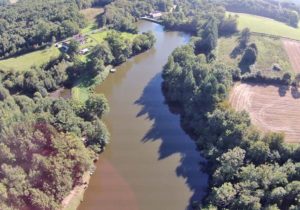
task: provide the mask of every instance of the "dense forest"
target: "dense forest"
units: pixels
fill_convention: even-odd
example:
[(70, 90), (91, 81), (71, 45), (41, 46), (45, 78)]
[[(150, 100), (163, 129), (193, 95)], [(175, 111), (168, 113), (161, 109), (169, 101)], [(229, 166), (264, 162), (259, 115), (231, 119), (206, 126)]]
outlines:
[(1, 167), (0, 169), (1, 209), (23, 209), (28, 206), (31, 209), (58, 209), (62, 200), (72, 189), (75, 185), (80, 183), (83, 173), (91, 169), (92, 165), (92, 161), (95, 157), (96, 153), (100, 152), (103, 146), (108, 142), (109, 136), (104, 125), (100, 119), (104, 113), (108, 112), (108, 105), (106, 99), (101, 95), (95, 95), (88, 100), (85, 104), (80, 104), (76, 103), (71, 100), (44, 98), (37, 91), (32, 98), (22, 95), (11, 95), (5, 87), (0, 86), (0, 109), (1, 114), (0, 121), (1, 127), (0, 132), (1, 138), (0, 149)]
[(56, 40), (60, 40), (75, 34), (79, 32), (79, 29), (85, 25), (84, 19), (79, 12), (79, 8), (75, 1), (76, 0), (52, 0), (48, 1), (34, 0), (24, 0), (10, 6), (0, 7), (0, 58), (4, 58), (9, 56), (13, 56), (33, 50), (46, 45), (46, 44), (56, 42)]

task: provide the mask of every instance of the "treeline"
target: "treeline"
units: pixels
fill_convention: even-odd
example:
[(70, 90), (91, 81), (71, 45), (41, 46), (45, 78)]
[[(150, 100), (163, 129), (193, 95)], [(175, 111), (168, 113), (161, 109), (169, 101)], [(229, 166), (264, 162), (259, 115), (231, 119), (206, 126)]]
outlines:
[(137, 20), (137, 18), (147, 15), (151, 12), (156, 10), (163, 11), (168, 11), (172, 8), (173, 4), (173, 0), (142, 0), (144, 1), (136, 0), (115, 0), (110, 4), (105, 7), (105, 12), (100, 20), (100, 25), (108, 25), (117, 30), (122, 31), (137, 33), (137, 26), (134, 24)]
[(61, 202), (70, 192), (76, 184), (80, 184), (83, 174), (91, 169), (93, 161), (97, 153), (101, 151), (104, 145), (108, 142), (109, 136), (105, 126), (100, 120), (103, 114), (108, 111), (108, 105), (106, 99), (101, 95), (96, 95), (92, 97), (84, 104), (79, 104), (71, 100), (43, 98), (39, 92), (35, 93), (32, 99), (24, 95), (11, 95), (7, 89), (1, 85), (0, 88), (0, 134), (1, 138), (0, 147), (0, 189), (1, 193), (0, 200), (0, 209), (49, 209), (54, 210), (60, 208)]
[(49, 43), (53, 43), (57, 41), (73, 35), (79, 32), (79, 29), (85, 25), (85, 21), (83, 17), (79, 12), (79, 8), (75, 0), (51, 0), (47, 1), (39, 0), (22, 0), (13, 5), (8, 5), (0, 8), (0, 58), (5, 58), (34, 50)]
[(275, 0), (227, 0), (223, 1), (215, 0), (214, 1), (218, 2), (223, 5), (224, 5), (227, 10), (233, 12), (238, 12), (251, 14), (271, 18), (285, 23), (289, 25), (297, 28), (298, 27), (299, 17), (299, 6), (293, 3), (281, 3)]
[(300, 179), (300, 149), (299, 145), (284, 144), (284, 135), (273, 133), (263, 134), (251, 125), (250, 119), (247, 113), (234, 111), (228, 104), (227, 100), (230, 89), (233, 83), (233, 76), (236, 72), (223, 64), (207, 62), (206, 56), (195, 54), (195, 42), (175, 50), (164, 69), (163, 74), (165, 95), (169, 103), (180, 105), (181, 111), (182, 126), (195, 138), (202, 155), (207, 159), (207, 170), (210, 175), (210, 186), (208, 194), (202, 205), (194, 204), (195, 209), (295, 209), (299, 209)]

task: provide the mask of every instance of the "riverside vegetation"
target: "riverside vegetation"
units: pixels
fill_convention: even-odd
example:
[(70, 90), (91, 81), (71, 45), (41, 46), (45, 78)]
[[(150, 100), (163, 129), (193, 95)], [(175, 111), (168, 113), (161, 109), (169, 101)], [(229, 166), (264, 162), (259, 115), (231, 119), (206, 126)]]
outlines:
[[(167, 29), (179, 30), (191, 33), (195, 36), (189, 44), (175, 50), (165, 67), (163, 73), (165, 95), (169, 103), (178, 105), (181, 109), (182, 126), (194, 137), (201, 152), (207, 159), (208, 163), (207, 171), (210, 176), (210, 186), (205, 201), (193, 203), (196, 209), (299, 209), (300, 184), (299, 145), (284, 144), (283, 135), (274, 133), (264, 134), (252, 126), (247, 113), (234, 111), (227, 103), (227, 96), (235, 80), (267, 81), (271, 78), (248, 74), (242, 75), (241, 68), (232, 68), (218, 61), (216, 51), (219, 36), (229, 36), (237, 32), (236, 18), (226, 16), (224, 5), (217, 1), (184, 0), (146, 0), (142, 1), (116, 0), (79, 1), (71, 0), (47, 1), (37, 0), (31, 1), (25, 0), (12, 6), (3, 1), (6, 6), (0, 6), (0, 48), (0, 56), (4, 58), (25, 53), (75, 34), (87, 24), (78, 11), (93, 4), (105, 5), (105, 11), (98, 19), (100, 26), (106, 26), (116, 30), (109, 35), (102, 44), (96, 46), (83, 62), (77, 55), (78, 43), (73, 43), (69, 56), (62, 56), (41, 67), (34, 67), (22, 72), (13, 71), (1, 71), (0, 104), (1, 115), (0, 172), (0, 209), (18, 209), (27, 207), (33, 209), (57, 209), (65, 196), (79, 183), (84, 172), (91, 169), (93, 160), (109, 140), (109, 135), (100, 118), (109, 111), (107, 101), (103, 95), (90, 94), (84, 101), (70, 99), (66, 100), (49, 98), (47, 93), (64, 86), (72, 87), (83, 77), (91, 79), (104, 73), (107, 65), (116, 65), (126, 61), (129, 57), (149, 49), (155, 41), (151, 33), (137, 35), (132, 41), (121, 36), (118, 31), (136, 33), (135, 20), (155, 10), (166, 12), (161, 21)], [(243, 58), (240, 66), (254, 64), (258, 52), (256, 45), (248, 42), (248, 31), (243, 31), (240, 41)], [(299, 21), (295, 17), (296, 12), (286, 5), (284, 14), (278, 14), (281, 21), (294, 26)], [(290, 75), (285, 75), (274, 82), (290, 84), (292, 79)], [(249, 0), (243, 1), (259, 5), (268, 1)], [(169, 12), (174, 4), (178, 7), (173, 12)], [(259, 7), (263, 14), (268, 7)], [(43, 8), (47, 8), (47, 15), (42, 14)]]
[[(87, 77), (91, 80), (105, 73), (107, 65), (118, 65), (130, 57), (140, 53), (152, 47), (155, 40), (151, 33), (147, 33), (136, 35), (131, 39), (124, 38), (119, 31), (111, 31), (101, 43), (94, 46), (83, 62), (78, 55), (79, 44), (72, 40), (68, 54), (63, 54), (41, 66), (34, 66), (22, 71), (12, 69), (0, 70), (0, 126), (0, 134), (1, 138), (0, 147), (0, 198), (0, 209), (59, 209), (62, 201), (76, 185), (81, 184), (83, 174), (93, 169), (93, 161), (109, 141), (109, 134), (101, 119), (103, 115), (109, 111), (109, 106), (104, 95), (91, 93), (84, 101), (72, 99), (50, 98), (49, 93), (63, 87), (72, 87), (83, 77)], [(16, 56), (35, 49), (77, 33), (82, 28), (86, 25), (85, 19), (80, 15), (79, 10), (92, 4), (98, 4), (102, 5), (110, 2), (100, 1), (76, 1), (70, 0), (48, 1), (37, 0), (33, 1), (25, 0), (13, 5), (0, 6), (1, 13), (0, 18), (1, 25), (0, 34), (0, 56), (4, 58), (8, 56)]]

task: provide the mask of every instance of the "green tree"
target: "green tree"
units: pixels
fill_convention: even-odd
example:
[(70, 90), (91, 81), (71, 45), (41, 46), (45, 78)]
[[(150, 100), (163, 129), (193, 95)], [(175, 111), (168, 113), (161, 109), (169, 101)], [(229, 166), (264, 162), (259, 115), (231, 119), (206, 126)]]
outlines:
[(100, 94), (93, 94), (86, 102), (85, 107), (85, 111), (86, 115), (92, 118), (97, 118), (95, 117), (101, 118), (105, 113), (109, 112), (109, 107), (108, 102), (104, 95)]

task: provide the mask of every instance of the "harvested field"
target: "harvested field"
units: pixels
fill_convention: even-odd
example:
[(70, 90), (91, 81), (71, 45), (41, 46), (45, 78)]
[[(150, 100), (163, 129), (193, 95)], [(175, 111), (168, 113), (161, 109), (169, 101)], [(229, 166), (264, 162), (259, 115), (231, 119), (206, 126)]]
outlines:
[(292, 65), (293, 69), (295, 73), (300, 73), (300, 42), (290, 40), (286, 39), (282, 39), (283, 44), (286, 52), (287, 52), (289, 59)]
[(230, 98), (230, 102), (233, 107), (238, 111), (244, 110), (248, 112), (250, 116), (252, 123), (259, 128), (264, 131), (282, 132), (285, 133), (285, 141), (289, 143), (300, 143), (300, 94), (297, 90), (293, 89), (286, 89), (286, 87), (266, 86), (241, 83), (237, 83), (234, 87), (231, 93)]

